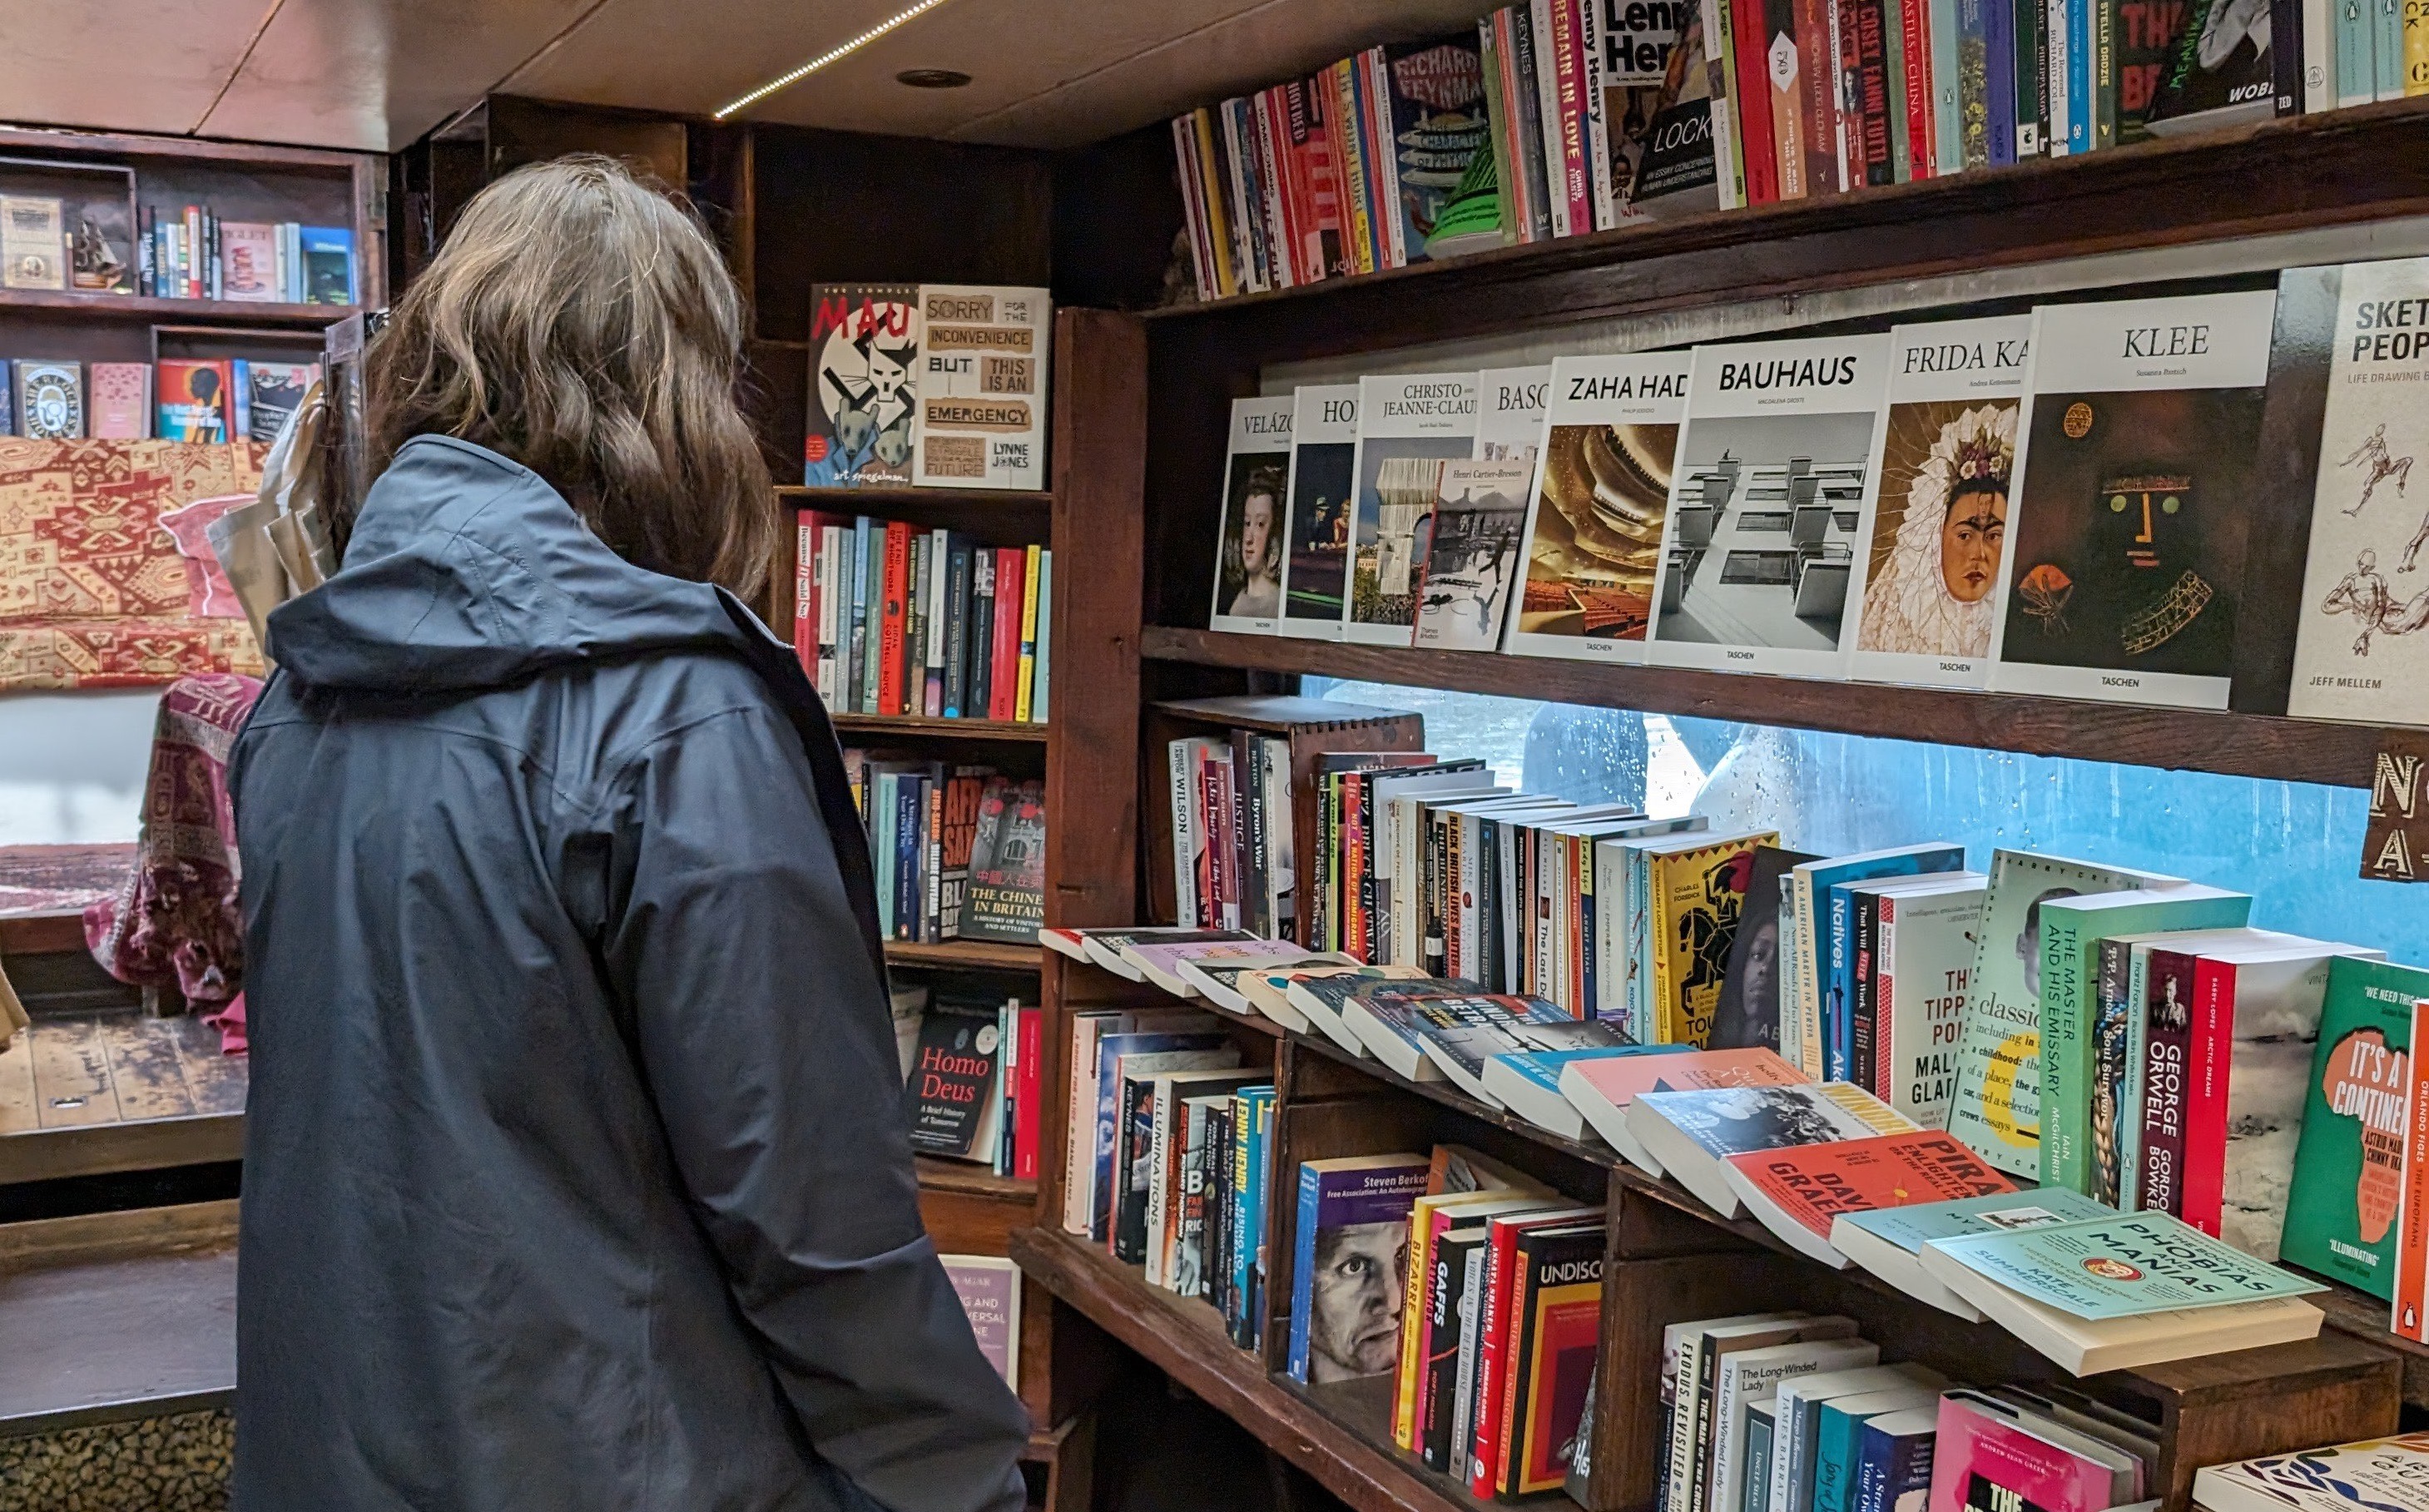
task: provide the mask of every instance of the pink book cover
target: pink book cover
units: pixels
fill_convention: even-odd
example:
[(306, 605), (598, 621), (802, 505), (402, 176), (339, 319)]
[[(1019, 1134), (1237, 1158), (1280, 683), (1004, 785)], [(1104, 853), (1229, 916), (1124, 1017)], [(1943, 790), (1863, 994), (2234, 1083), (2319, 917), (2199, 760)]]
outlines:
[(1011, 1260), (986, 1256), (947, 1254), (939, 1256), (968, 1319), (982, 1353), (1011, 1386), (1017, 1389), (1020, 1272)]
[(1940, 1401), (1928, 1512), (1989, 1512), (2001, 1507), (2029, 1506), (2042, 1512), (2100, 1512), (2118, 1502), (2112, 1470), (2055, 1446), (1952, 1395)]
[(101, 439), (149, 439), (152, 411), (151, 369), (147, 362), (95, 362), (89, 365), (90, 403), (90, 436)]
[(1643, 1092), (1755, 1086), (1786, 1086), (1811, 1080), (1766, 1048), (1689, 1052), (1663, 1055), (1618, 1056), (1577, 1062), (1572, 1069), (1613, 1105), (1625, 1107)]

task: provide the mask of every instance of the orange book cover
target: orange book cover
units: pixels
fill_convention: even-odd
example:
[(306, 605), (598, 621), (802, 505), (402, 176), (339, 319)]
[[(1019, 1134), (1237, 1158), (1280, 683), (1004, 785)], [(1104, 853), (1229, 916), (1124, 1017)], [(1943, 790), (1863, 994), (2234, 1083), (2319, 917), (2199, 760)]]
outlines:
[(1958, 1141), (1940, 1131), (1924, 1131), (1746, 1153), (1726, 1158), (1785, 1215), (1827, 1242), (1834, 1219), (1842, 1213), (1991, 1195), (2015, 1190), (2012, 1183)]
[[(2395, 1334), (2416, 1341), (2429, 1341), (2429, 1055), (2414, 1054), (2405, 1072), (2409, 1082), (2391, 1328)], [(2429, 1000), (2414, 1004), (2411, 1044), (2417, 1048), (2429, 1042), (2420, 1038), (2429, 1027)]]

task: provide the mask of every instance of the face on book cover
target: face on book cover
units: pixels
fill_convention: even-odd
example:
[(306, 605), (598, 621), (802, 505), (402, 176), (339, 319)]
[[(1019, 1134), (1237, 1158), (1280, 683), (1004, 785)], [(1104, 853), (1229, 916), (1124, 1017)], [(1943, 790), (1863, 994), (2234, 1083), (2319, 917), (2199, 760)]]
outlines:
[(1373, 1376), (1393, 1369), (1397, 1360), (1399, 1325), (1406, 1260), (1406, 1223), (1387, 1222), (1345, 1225), (1319, 1235), (1311, 1299), (1311, 1385)]

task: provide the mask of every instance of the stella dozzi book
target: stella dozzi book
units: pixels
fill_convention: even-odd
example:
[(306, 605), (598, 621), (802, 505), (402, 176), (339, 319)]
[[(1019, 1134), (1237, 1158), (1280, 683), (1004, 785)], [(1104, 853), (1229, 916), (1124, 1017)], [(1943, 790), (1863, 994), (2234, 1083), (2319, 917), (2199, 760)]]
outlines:
[(1991, 687), (2004, 691), (2225, 708), (2247, 515), (2258, 483), (2256, 465), (2275, 294), (2264, 291), (2040, 307), (2035, 311), (2029, 391), (2024, 405)]

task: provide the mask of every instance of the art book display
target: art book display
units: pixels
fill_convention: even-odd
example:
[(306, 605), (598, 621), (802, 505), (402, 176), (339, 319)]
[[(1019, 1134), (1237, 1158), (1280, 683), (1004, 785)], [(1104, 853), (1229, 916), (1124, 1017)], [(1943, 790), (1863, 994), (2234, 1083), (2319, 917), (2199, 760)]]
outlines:
[(1221, 543), (1210, 626), (1215, 630), (1272, 633), (1281, 615), (1285, 530), (1283, 513), (1296, 402), (1292, 396), (1233, 400), (1222, 500)]
[(913, 482), (919, 486), (1032, 490), (1046, 488), (1045, 444), (1051, 301), (1048, 289), (924, 284), (919, 289), (921, 361)]
[(1862, 592), (1857, 547), (1871, 503), (1874, 456), (1891, 344), (1886, 335), (1697, 348), (1665, 524), (1650, 656), (1664, 665), (1821, 676), (1843, 673), (1842, 630)]
[(906, 485), (912, 481), (913, 440), (917, 409), (920, 331), (917, 286), (906, 284), (821, 285), (813, 290), (810, 331), (810, 391), (803, 482), (810, 487)]
[(1471, 457), (1476, 429), (1477, 378), (1471, 372), (1362, 378), (1354, 470), (1354, 497), (1349, 590), (1343, 634), (1352, 643), (1408, 646), (1413, 637), (1425, 532), (1439, 495), (1444, 463)]
[(1850, 659), (1851, 676), (1949, 687), (1981, 687), (1987, 679), (2031, 324), (2029, 315), (1895, 327), (1892, 331), (1886, 415), (1873, 466), (1881, 482), (1866, 554), (1863, 606)]
[(1282, 634), (1338, 640), (1342, 634), (1348, 567), (1360, 384), (1302, 387), (1295, 391), (1287, 485)]
[(2275, 293), (2260, 291), (2159, 300), (2042, 307), (2035, 312), (2032, 364), (1998, 612), (2000, 624), (1992, 686), (2000, 690), (2225, 708), (2247, 515), (2253, 502)]
[(1534, 479), (1526, 533), (1524, 588), (1510, 623), (1504, 649), (1519, 654), (1626, 662), (1643, 658), (1693, 355), (1686, 352), (1604, 357), (1562, 357), (1552, 365), (1543, 451)]
[(1504, 615), (1518, 575), (1528, 486), (1535, 470), (1530, 456), (1495, 460), (1453, 460), (1443, 463), (1433, 510), (1419, 537), (1423, 557), (1413, 643), (1429, 649), (1496, 650)]
[(2429, 442), (2429, 420), (2418, 399), (2429, 378), (2429, 259), (2405, 259), (2318, 270), (2336, 284), (2334, 330), (2300, 345), (2325, 352), (2328, 370), (2309, 545), (2297, 628), (2289, 712), (2295, 716), (2416, 723), (2429, 723), (2429, 702), (2419, 694), (2429, 679), (2429, 477), (2421, 496), (2408, 492), (2416, 458)]

